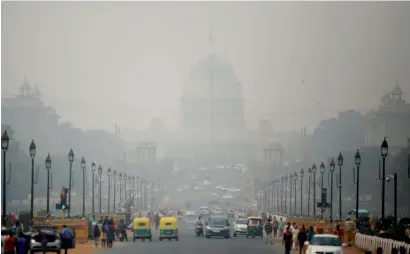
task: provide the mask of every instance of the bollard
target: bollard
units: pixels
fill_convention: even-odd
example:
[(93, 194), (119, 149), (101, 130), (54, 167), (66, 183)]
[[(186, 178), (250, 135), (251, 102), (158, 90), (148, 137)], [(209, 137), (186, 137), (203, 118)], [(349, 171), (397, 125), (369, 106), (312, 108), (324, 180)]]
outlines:
[(383, 254), (383, 250), (382, 247), (378, 247), (376, 251), (377, 254)]
[(392, 248), (391, 253), (392, 254), (398, 254), (399, 253), (397, 248), (393, 247), (395, 248)]

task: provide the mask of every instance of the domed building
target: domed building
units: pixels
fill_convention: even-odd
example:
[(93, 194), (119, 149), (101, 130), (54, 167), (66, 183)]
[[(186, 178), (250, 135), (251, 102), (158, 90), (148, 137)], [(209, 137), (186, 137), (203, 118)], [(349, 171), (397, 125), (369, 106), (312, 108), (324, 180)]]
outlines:
[(188, 79), (183, 88), (181, 103), (181, 115), (182, 119), (181, 124), (183, 129), (187, 131), (207, 131), (210, 133), (214, 130), (225, 132), (225, 131), (236, 132), (244, 129), (244, 107), (241, 84), (237, 79), (232, 67), (219, 56), (212, 54), (201, 59), (191, 68)]

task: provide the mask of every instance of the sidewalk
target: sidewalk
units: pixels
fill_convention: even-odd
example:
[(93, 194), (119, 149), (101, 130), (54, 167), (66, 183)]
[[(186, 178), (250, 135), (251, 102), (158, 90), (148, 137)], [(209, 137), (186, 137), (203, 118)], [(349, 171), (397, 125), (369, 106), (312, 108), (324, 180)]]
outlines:
[[(94, 254), (99, 250), (104, 249), (100, 246), (97, 248), (94, 247), (94, 241), (89, 241), (88, 243), (80, 244), (79, 243), (77, 244), (75, 249), (70, 249), (68, 250), (68, 254)], [(117, 248), (124, 243), (118, 242), (114, 242), (113, 244), (113, 248)], [(46, 252), (49, 253), (55, 253), (53, 252)], [(62, 251), (62, 254), (64, 253), (63, 249)]]

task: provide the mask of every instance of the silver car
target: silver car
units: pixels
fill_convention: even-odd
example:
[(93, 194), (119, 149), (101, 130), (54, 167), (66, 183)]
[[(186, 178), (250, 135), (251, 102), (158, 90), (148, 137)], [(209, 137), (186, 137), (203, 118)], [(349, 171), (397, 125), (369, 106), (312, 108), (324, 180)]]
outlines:
[(233, 236), (236, 237), (238, 235), (246, 235), (247, 231), (247, 219), (238, 219), (233, 223), (234, 225)]
[[(58, 254), (62, 253), (61, 252), (61, 240), (59, 232), (57, 230), (53, 229), (45, 228), (47, 229), (40, 229), (39, 231), (43, 234), (45, 235), (47, 241), (46, 250), (48, 252), (54, 252)], [(31, 253), (39, 252), (43, 252), (42, 241), (42, 237), (38, 231), (36, 233), (32, 234), (30, 245)]]

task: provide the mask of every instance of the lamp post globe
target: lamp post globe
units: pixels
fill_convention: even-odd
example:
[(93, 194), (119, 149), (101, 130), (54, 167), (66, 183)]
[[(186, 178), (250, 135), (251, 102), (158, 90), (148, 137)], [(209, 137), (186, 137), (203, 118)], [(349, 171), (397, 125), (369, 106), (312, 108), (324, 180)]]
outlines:
[(300, 171), (300, 177), (303, 178), (304, 176), (304, 171), (303, 167)]
[(320, 172), (322, 175), (325, 171), (325, 166), (323, 161), (322, 160), (320, 167)]
[(308, 177), (311, 177), (312, 173), (312, 171), (310, 167), (308, 170)]
[(96, 163), (94, 162), (91, 163), (91, 168), (92, 172), (95, 172), (96, 170)]
[(388, 153), (388, 144), (386, 138), (387, 137), (385, 137), (381, 145), (381, 153), (382, 157), (386, 157)]
[(50, 179), (51, 161), (50, 154), (48, 154), (45, 161), (45, 165), (47, 172), (47, 192), (46, 209), (46, 216), (49, 217), (49, 211), (50, 207), (49, 204), (50, 196), (49, 198), (50, 188)]
[(341, 167), (343, 166), (343, 163), (344, 159), (342, 154), (340, 151), (338, 158), (338, 166)]
[(30, 145), (29, 148), (30, 153), (30, 157), (33, 158), (36, 156), (36, 146), (34, 140), (32, 140)]
[(332, 157), (330, 164), (330, 169), (328, 169), (332, 172), (334, 172), (335, 168), (335, 164), (333, 159)]
[(8, 135), (7, 130), (5, 130), (2, 135), (1, 142), (2, 140), (1, 147), (2, 145), (2, 150), (3, 152), (8, 150), (10, 139)]
[(312, 168), (312, 173), (315, 175), (317, 171), (317, 168), (315, 163), (313, 163)]
[(49, 153), (48, 156), (47, 156), (45, 161), (46, 169), (49, 170), (51, 169), (51, 165), (52, 161)]
[(99, 165), (98, 170), (98, 174), (101, 178), (103, 170), (101, 165)]
[(74, 153), (72, 148), (71, 148), (68, 155), (69, 162), (73, 162), (74, 160)]
[(355, 164), (358, 166), (360, 166), (361, 162), (361, 156), (359, 150), (357, 150), (355, 156)]
[(296, 171), (293, 176), (294, 180), (297, 180), (298, 179), (298, 175)]
[(81, 166), (82, 170), (85, 170), (86, 166), (86, 162), (84, 157), (82, 157), (81, 162)]

